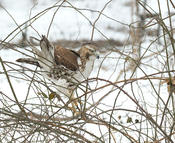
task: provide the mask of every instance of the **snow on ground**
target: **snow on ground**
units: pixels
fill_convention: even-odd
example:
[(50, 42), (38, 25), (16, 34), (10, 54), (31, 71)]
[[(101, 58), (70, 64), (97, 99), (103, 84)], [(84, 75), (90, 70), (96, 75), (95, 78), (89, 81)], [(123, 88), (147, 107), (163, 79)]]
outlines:
[[(61, 39), (68, 39), (72, 40), (81, 39), (90, 39), (91, 35), (92, 27), (89, 22), (93, 23), (99, 15), (99, 10), (100, 12), (108, 1), (106, 0), (101, 1), (97, 0), (89, 3), (88, 1), (81, 1), (71, 2), (72, 6), (82, 9), (83, 10), (78, 11), (72, 8), (71, 9), (69, 4), (65, 4), (64, 7), (60, 8), (56, 14), (50, 31), (50, 39), (54, 40)], [(14, 29), (16, 28), (16, 23), (19, 25), (23, 23), (35, 15), (49, 7), (53, 6), (55, 2), (47, 1), (38, 1), (38, 5), (34, 6), (31, 12), (31, 16), (29, 15), (31, 9), (33, 5), (31, 0), (24, 1), (20, 0), (13, 5), (9, 4), (11, 0), (3, 1), (2, 0), (2, 4), (15, 20), (14, 22), (11, 17), (1, 8), (1, 30), (2, 28), (1, 34), (2, 34), (0, 38), (3, 39)], [(130, 16), (128, 10), (122, 8), (123, 3), (118, 1), (112, 1), (106, 8), (103, 12), (105, 15), (125, 24), (130, 24)], [(109, 26), (115, 29), (121, 25), (121, 24), (110, 19), (102, 15), (96, 24), (96, 28), (97, 28), (103, 33), (105, 32), (104, 36), (114, 39), (125, 38), (124, 36), (112, 30), (107, 30)], [(40, 35), (42, 34), (46, 34), (54, 12), (55, 12), (56, 8), (52, 8), (52, 9), (32, 23), (32, 27), (38, 31)], [(94, 39), (99, 39), (104, 38), (99, 32), (95, 31)], [(30, 27), (28, 30), (29, 35), (38, 36), (36, 32)], [(88, 8), (94, 11), (94, 12), (87, 11)], [(122, 18), (121, 15), (126, 15)]]

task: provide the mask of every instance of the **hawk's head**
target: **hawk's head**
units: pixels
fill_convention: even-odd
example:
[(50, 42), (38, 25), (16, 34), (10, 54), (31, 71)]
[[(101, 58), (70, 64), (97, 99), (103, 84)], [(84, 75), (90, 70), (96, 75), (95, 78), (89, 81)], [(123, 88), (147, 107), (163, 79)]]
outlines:
[(96, 46), (92, 45), (94, 44), (86, 43), (88, 44), (83, 44), (79, 51), (79, 53), (80, 57), (84, 60), (90, 60), (94, 59), (99, 58), (99, 57), (96, 52)]
[(88, 43), (85, 44), (84, 43), (78, 52), (80, 56), (80, 59), (82, 64), (82, 68), (83, 70), (88, 62), (92, 63), (91, 65), (93, 66), (93, 63), (95, 59), (100, 57), (98, 56), (96, 50), (96, 46), (92, 44)]

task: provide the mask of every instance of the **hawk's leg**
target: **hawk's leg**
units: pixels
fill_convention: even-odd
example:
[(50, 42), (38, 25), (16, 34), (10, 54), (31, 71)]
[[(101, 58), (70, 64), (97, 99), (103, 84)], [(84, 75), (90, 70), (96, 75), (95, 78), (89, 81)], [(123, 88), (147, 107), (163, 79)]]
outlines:
[(81, 103), (78, 98), (77, 100), (74, 96), (74, 90), (69, 90), (71, 103), (72, 107), (70, 107), (73, 112), (74, 115), (78, 115), (80, 112), (80, 108), (78, 107), (78, 103), (81, 104)]

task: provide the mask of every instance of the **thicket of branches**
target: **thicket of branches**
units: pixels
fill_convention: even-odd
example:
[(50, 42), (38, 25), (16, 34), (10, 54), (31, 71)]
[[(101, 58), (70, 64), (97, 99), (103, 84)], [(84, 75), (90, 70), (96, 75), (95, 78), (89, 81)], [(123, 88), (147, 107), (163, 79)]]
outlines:
[[(56, 89), (52, 86), (52, 82), (44, 78), (41, 74), (39, 67), (35, 66), (30, 66), (12, 61), (6, 61), (0, 57), (1, 68), (0, 75), (6, 77), (12, 95), (8, 95), (4, 91), (0, 91), (0, 140), (3, 142), (91, 142), (97, 143), (102, 142), (132, 142), (137, 143), (141, 142), (150, 143), (169, 142), (173, 143), (175, 140), (174, 136), (175, 132), (175, 103), (174, 98), (175, 90), (174, 65), (175, 61), (174, 32), (174, 17), (175, 3), (171, 0), (166, 1), (168, 12), (166, 17), (162, 16), (161, 1), (157, 0), (156, 5), (157, 3), (159, 10), (158, 14), (146, 1), (132, 1), (124, 5), (131, 9), (132, 20), (130, 24), (125, 24), (103, 13), (105, 9), (113, 0), (109, 0), (99, 12), (91, 9), (82, 9), (74, 6), (72, 1), (64, 0), (56, 3), (52, 6), (42, 11), (19, 26), (0, 42), (1, 51), (5, 50), (18, 52), (27, 57), (34, 57), (33, 53), (30, 47), (35, 45), (31, 45), (28, 36), (26, 32), (28, 28), (32, 28), (32, 23), (50, 10), (55, 9), (47, 34), (48, 37), (55, 16), (59, 11), (61, 7), (67, 7), (76, 11), (86, 19), (90, 23), (92, 32), (90, 41), (94, 41), (94, 33), (97, 32), (101, 34), (105, 40), (103, 40), (104, 47), (103, 48), (100, 41), (97, 45), (101, 58), (96, 64), (93, 76), (81, 83), (82, 89), (78, 88), (75, 92), (77, 98), (79, 102), (77, 114), (72, 113), (70, 106), (72, 101), (63, 95), (57, 94)], [(127, 39), (123, 41), (112, 40), (107, 38), (96, 25), (101, 16), (111, 20), (123, 27), (122, 32), (126, 34)], [(17, 95), (12, 81), (16, 79), (27, 85), (27, 92), (23, 95)], [(87, 11), (97, 13), (98, 15), (95, 21), (89, 20), (82, 12)], [(21, 40), (17, 43), (11, 43), (11, 40), (15, 38), (19, 34), (23, 35)], [(111, 74), (105, 79), (102, 74)], [(77, 42), (71, 41), (70, 43), (74, 44)], [(10, 15), (14, 21), (13, 15)], [(24, 100), (20, 100), (22, 96)]]

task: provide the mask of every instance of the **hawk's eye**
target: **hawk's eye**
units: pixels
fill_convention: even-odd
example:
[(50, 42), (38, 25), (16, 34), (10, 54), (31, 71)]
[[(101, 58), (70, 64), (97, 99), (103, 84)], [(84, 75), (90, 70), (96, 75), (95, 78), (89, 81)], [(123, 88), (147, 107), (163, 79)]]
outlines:
[(86, 53), (86, 59), (88, 59), (90, 55), (88, 54), (90, 53)]
[(91, 49), (90, 52), (93, 53), (96, 51)]

